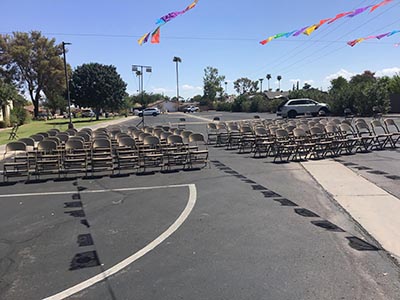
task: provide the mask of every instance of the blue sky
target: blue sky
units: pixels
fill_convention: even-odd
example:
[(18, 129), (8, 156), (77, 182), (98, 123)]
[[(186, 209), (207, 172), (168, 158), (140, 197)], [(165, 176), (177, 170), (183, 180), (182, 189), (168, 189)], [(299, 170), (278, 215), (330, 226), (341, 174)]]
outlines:
[[(204, 68), (208, 66), (216, 67), (221, 75), (225, 75), (228, 82), (228, 92), (233, 93), (233, 81), (241, 77), (247, 77), (253, 80), (264, 78), (269, 72), (273, 78), (270, 82), (271, 88), (277, 88), (276, 75), (282, 75), (281, 88), (285, 90), (291, 88), (294, 82), (300, 81), (301, 87), (305, 81), (318, 88), (328, 89), (330, 80), (339, 74), (348, 77), (366, 70), (371, 70), (380, 75), (392, 75), (400, 71), (400, 48), (393, 45), (400, 42), (400, 34), (384, 39), (367, 41), (352, 48), (346, 45), (346, 41), (400, 29), (400, 0), (396, 0), (372, 13), (365, 13), (356, 17), (341, 19), (330, 25), (324, 25), (310, 36), (283, 38), (262, 46), (258, 42), (274, 34), (293, 30), (316, 23), (321, 19), (332, 17), (339, 13), (377, 3), (382, 0), (309, 0), (301, 1), (287, 0), (275, 1), (255, 0), (239, 1), (217, 0), (199, 0), (197, 7), (161, 27), (161, 43), (157, 45), (150, 44), (138, 45), (137, 40), (145, 33), (154, 29), (156, 19), (170, 12), (184, 9), (193, 0), (134, 0), (104, 1), (84, 0), (80, 1), (52, 0), (2, 0), (0, 33), (38, 30), (48, 37), (54, 37), (57, 42), (70, 42), (67, 60), (74, 68), (84, 63), (95, 62), (114, 65), (128, 86), (129, 94), (135, 93), (138, 88), (138, 79), (131, 71), (132, 65), (151, 65), (154, 72), (144, 75), (144, 87), (147, 92), (157, 92), (172, 96), (176, 94), (175, 64), (171, 61), (175, 55), (181, 57), (182, 62), (179, 66), (180, 94), (185, 98), (202, 93)], [(264, 79), (263, 88), (268, 86)]]

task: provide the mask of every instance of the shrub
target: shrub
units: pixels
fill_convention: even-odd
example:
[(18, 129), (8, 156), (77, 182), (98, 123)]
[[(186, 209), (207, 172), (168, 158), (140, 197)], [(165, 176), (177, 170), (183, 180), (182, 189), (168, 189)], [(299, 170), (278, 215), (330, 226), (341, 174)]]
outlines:
[(232, 107), (232, 104), (231, 103), (223, 102), (218, 102), (216, 105), (216, 110), (219, 111), (231, 111)]
[(10, 116), (10, 120), (11, 124), (15, 124), (22, 125), (30, 122), (30, 117), (26, 110), (22, 107), (15, 107), (11, 112)]
[(7, 123), (4, 121), (0, 121), (0, 128), (6, 128), (7, 127)]

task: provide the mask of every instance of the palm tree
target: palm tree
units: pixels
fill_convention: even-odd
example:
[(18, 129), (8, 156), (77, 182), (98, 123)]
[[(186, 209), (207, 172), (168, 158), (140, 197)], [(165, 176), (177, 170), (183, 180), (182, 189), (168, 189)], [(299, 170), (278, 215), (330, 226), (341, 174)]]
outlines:
[(282, 78), (282, 76), (278, 75), (277, 78), (279, 85), (279, 92), (281, 90), (280, 86), (280, 82)]
[(268, 92), (270, 89), (270, 79), (272, 78), (271, 74), (267, 74), (266, 79), (267, 77), (268, 83)]

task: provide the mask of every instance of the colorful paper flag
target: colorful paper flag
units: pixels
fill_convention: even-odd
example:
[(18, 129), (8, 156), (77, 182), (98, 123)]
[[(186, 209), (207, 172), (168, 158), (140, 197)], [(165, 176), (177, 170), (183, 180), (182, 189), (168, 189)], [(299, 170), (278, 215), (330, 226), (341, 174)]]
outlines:
[(154, 44), (158, 44), (160, 41), (160, 27), (158, 27), (152, 34), (151, 43)]
[(141, 44), (146, 43), (150, 34), (151, 33), (147, 33), (143, 35), (138, 41), (139, 45), (143, 45)]
[(372, 7), (370, 11), (371, 12), (372, 12), (378, 8), (390, 3), (391, 2), (394, 0), (385, 0), (381, 2), (380, 3), (373, 6)]

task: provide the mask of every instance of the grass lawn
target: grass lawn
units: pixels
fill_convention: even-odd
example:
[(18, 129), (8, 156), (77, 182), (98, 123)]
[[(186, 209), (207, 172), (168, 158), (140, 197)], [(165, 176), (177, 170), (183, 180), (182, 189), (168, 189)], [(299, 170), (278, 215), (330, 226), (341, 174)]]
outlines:
[[(45, 132), (51, 129), (56, 128), (61, 131), (65, 131), (68, 127), (69, 119), (53, 119), (55, 120), (41, 121), (32, 121), (28, 124), (23, 125), (19, 127), (17, 134), (19, 139), (20, 138), (28, 137), (34, 134), (41, 132)], [(123, 118), (121, 117), (117, 117), (113, 118), (100, 118), (98, 122), (94, 119), (92, 120), (89, 118), (75, 118), (72, 120), (75, 128), (79, 128), (91, 126), (100, 123), (106, 123), (109, 121), (115, 120), (117, 118)], [(0, 131), (0, 145), (10, 142), (9, 137), (10, 133), (12, 129), (10, 128), (5, 130)]]

